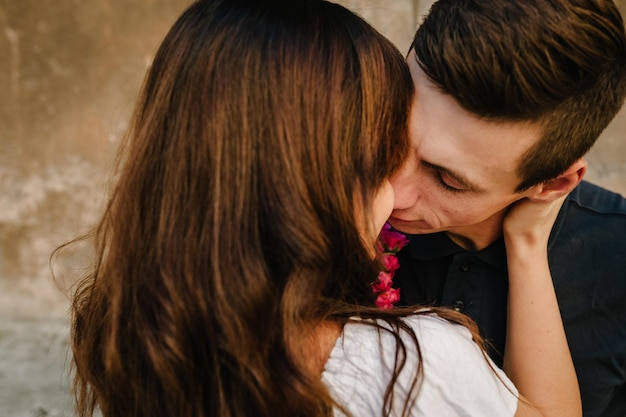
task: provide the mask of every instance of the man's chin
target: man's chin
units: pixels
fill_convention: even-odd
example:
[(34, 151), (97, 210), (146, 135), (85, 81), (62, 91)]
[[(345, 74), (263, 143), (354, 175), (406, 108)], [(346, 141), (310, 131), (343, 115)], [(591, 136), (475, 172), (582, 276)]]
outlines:
[(426, 234), (435, 233), (441, 230), (432, 227), (430, 224), (423, 220), (418, 220), (408, 221), (395, 218), (391, 217), (387, 220), (392, 226), (396, 230), (403, 233), (410, 234)]

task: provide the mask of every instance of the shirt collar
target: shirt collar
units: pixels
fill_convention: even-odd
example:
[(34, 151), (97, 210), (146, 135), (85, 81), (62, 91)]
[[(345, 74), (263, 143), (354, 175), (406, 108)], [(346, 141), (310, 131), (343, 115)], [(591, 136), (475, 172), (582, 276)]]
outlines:
[(421, 261), (428, 261), (442, 258), (462, 253), (466, 253), (471, 254), (482, 261), (501, 271), (507, 271), (506, 254), (503, 238), (501, 237), (484, 249), (476, 252), (469, 251), (459, 246), (455, 243), (443, 232), (419, 235), (407, 235), (410, 242), (408, 246), (411, 258)]

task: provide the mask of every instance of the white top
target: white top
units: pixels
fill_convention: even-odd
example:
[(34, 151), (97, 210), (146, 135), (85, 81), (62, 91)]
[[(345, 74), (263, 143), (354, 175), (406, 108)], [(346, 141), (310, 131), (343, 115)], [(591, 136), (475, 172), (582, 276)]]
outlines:
[[(483, 355), (482, 351), (472, 340), (469, 330), (433, 315), (417, 315), (404, 318), (405, 322), (415, 331), (422, 355), (423, 371), (422, 382), (418, 389), (417, 398), (411, 409), (410, 416), (443, 416), (447, 417), (494, 416), (502, 417), (513, 416), (516, 410), (518, 392), (504, 372)], [(322, 374), (322, 380), (334, 398), (356, 417), (381, 416), (385, 390), (392, 374), (396, 347), (395, 336), (385, 331), (379, 331), (373, 326), (350, 321), (345, 326), (332, 351)], [(416, 346), (404, 331), (401, 335), (407, 349), (407, 362), (394, 386), (394, 396), (392, 416), (400, 416), (407, 395), (419, 364)], [(336, 409), (335, 416), (345, 415)], [(386, 323), (380, 322), (386, 328), (390, 328)]]

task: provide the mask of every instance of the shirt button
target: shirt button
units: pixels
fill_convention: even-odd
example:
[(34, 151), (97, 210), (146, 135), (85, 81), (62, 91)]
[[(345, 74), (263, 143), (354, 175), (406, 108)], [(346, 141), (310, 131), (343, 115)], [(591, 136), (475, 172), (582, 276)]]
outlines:
[(467, 272), (468, 271), (470, 267), (469, 264), (465, 263), (461, 265), (460, 268), (463, 272)]
[(462, 312), (464, 307), (464, 303), (460, 300), (458, 300), (453, 303), (453, 309), (458, 312)]

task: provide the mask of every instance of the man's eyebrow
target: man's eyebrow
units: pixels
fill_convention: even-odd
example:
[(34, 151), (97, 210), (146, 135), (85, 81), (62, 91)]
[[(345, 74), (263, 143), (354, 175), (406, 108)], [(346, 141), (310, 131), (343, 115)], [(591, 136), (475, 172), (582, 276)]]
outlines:
[(468, 191), (479, 192), (485, 191), (482, 188), (471, 181), (464, 175), (455, 171), (432, 163), (422, 160), (421, 159), (421, 164), (427, 168), (432, 169), (445, 174), (453, 179), (461, 185)]

